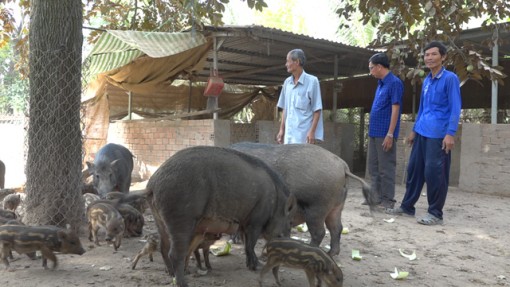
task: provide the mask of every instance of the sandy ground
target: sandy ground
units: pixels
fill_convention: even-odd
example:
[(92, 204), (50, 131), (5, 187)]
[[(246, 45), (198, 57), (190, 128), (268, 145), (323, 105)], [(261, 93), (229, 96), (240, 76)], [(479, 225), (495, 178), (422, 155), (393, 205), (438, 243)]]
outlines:
[[(467, 193), (451, 187), (445, 209), (445, 221), (443, 226), (420, 226), (413, 217), (396, 217), (393, 223), (383, 221), (392, 217), (381, 213), (370, 218), (367, 206), (361, 205), (362, 199), (359, 184), (350, 186), (343, 218), (344, 227), (349, 228), (349, 233), (342, 236), (340, 254), (334, 258), (342, 267), (344, 275), (344, 286), (510, 286), (510, 248), (508, 244), (510, 233), (508, 221), (510, 217), (510, 198), (498, 197)], [(41, 266), (41, 260), (31, 260), (26, 257), (15, 254), (15, 259), (10, 263), (14, 271), (0, 271), (0, 286), (171, 286), (172, 280), (164, 271), (161, 255), (155, 254), (153, 263), (145, 256), (138, 262), (137, 270), (130, 270), (131, 261), (144, 244), (139, 237), (124, 239), (120, 248), (117, 252), (105, 244), (97, 247), (90, 243), (83, 232), (81, 239), (87, 252), (83, 255), (58, 255), (59, 267), (55, 270), (44, 270)], [(258, 286), (258, 273), (250, 271), (245, 267), (245, 254), (241, 245), (234, 245), (230, 255), (221, 257), (211, 256), (212, 271), (205, 275), (197, 275), (194, 260), (190, 264), (193, 274), (186, 276), (190, 286), (204, 287), (209, 286), (235, 287), (240, 286)], [(308, 286), (304, 272), (294, 269), (280, 268), (280, 278), (284, 287)], [(393, 280), (390, 275), (396, 269), (410, 273), (405, 280)], [(151, 219), (150, 211), (146, 212), (145, 234), (156, 230)], [(422, 197), (417, 205), (418, 217), (426, 213), (426, 197)], [(418, 259), (411, 261), (399, 254), (399, 248), (408, 253), (415, 251)], [(268, 273), (264, 279), (264, 286), (276, 286), (272, 274)], [(351, 255), (352, 249), (358, 249), (362, 257), (360, 261), (352, 260)], [(293, 230), (293, 236), (308, 239), (308, 234)], [(397, 201), (402, 198), (404, 191), (403, 186), (397, 186)], [(259, 255), (264, 243), (260, 239), (256, 250)], [(216, 244), (221, 247), (229, 237), (225, 237)], [(330, 241), (328, 236), (321, 245), (326, 248)]]

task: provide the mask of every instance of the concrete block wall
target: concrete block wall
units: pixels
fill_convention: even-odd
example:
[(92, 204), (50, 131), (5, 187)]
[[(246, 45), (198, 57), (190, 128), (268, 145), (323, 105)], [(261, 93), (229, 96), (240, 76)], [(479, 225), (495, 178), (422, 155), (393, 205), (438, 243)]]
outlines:
[(257, 128), (255, 123), (245, 124), (238, 123), (238, 124), (231, 122), (230, 127), (231, 134), (230, 138), (230, 142), (232, 143), (245, 142), (256, 142), (257, 140)]
[[(412, 146), (409, 146), (404, 142), (414, 126), (414, 122), (406, 122), (402, 121), (400, 126), (399, 137), (397, 140), (397, 149), (396, 162), (397, 160), (395, 183), (397, 184), (406, 185), (407, 167)], [(452, 154), (449, 185), (452, 186), (458, 186), (459, 182), (461, 162), (460, 163), (461, 155), (461, 151), (463, 147), (462, 142), (463, 141), (462, 136), (463, 126), (460, 124), (458, 130), (454, 138), (455, 144)], [(368, 170), (368, 155), (367, 157), (367, 167), (365, 175), (366, 180), (370, 180), (370, 176)]]
[(500, 124), (467, 124), (463, 124), (460, 178), (459, 187), (463, 190), (480, 193), (506, 196), (510, 196), (510, 125)]

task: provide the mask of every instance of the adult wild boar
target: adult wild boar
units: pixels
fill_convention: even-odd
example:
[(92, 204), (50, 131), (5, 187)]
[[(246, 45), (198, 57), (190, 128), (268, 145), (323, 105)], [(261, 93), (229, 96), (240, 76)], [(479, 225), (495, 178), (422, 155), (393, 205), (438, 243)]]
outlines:
[(97, 191), (101, 198), (105, 197), (106, 193), (116, 190), (125, 193), (129, 192), (131, 181), (131, 175), (133, 168), (133, 155), (128, 149), (123, 146), (117, 144), (109, 143), (102, 147), (97, 153), (93, 163), (87, 161), (88, 171), (93, 177), (93, 183)]
[(5, 170), (5, 165), (0, 159), (0, 189), (3, 189), (5, 186), (5, 174), (6, 168)]
[(185, 259), (203, 240), (205, 233), (226, 233), (231, 234), (239, 230), (244, 239), (247, 266), (254, 271), (259, 263), (254, 248), (257, 240), (261, 234), (267, 239), (290, 235), (290, 218), (295, 206), (295, 199), (289, 192), (281, 177), (262, 161), (252, 156), (231, 149), (207, 146), (196, 146), (179, 151), (160, 166), (149, 180), (146, 188), (148, 201), (161, 237), (161, 252), (169, 274), (175, 275), (178, 287), (188, 286), (184, 278)]
[(243, 142), (231, 145), (231, 148), (253, 155), (263, 160), (281, 174), (288, 186), (290, 192), (294, 194), (297, 200), (298, 209), (293, 220), (293, 226), (306, 222), (311, 235), (311, 245), (319, 246), (325, 235), (324, 222), (330, 233), (331, 239), (329, 255), (339, 255), (341, 232), (343, 228), (341, 220), (341, 215), (347, 195), (346, 177), (351, 177), (361, 182), (364, 196), (370, 204), (372, 210), (375, 204), (370, 195), (370, 188), (365, 181), (351, 173), (346, 163), (339, 157), (320, 146), (307, 144), (294, 144), (280, 145)]

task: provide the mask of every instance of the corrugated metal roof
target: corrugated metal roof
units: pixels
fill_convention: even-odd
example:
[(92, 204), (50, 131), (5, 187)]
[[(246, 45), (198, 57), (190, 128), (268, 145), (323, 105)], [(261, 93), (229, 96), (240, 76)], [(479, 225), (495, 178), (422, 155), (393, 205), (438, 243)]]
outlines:
[[(297, 48), (303, 49), (307, 57), (305, 68), (307, 72), (316, 76), (321, 80), (332, 78), (335, 70), (334, 63), (335, 54), (338, 58), (338, 77), (350, 77), (356, 75), (368, 74), (368, 59), (373, 55), (374, 51), (327, 40), (292, 33), (277, 29), (258, 26), (231, 26), (217, 27), (205, 26), (203, 32), (205, 36), (216, 37), (219, 44), (218, 55), (218, 71), (227, 83), (272, 86), (281, 84), (289, 75), (285, 67), (286, 54), (291, 50)], [(206, 80), (209, 75), (213, 60), (213, 52), (211, 51), (207, 59), (209, 66), (197, 76), (199, 80)]]

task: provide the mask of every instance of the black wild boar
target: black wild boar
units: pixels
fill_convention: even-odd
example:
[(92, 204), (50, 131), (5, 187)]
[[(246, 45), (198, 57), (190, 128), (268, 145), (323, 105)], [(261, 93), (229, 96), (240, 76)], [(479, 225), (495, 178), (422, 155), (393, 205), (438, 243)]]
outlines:
[(6, 170), (5, 165), (0, 159), (0, 189), (3, 189), (5, 186), (5, 172)]
[(98, 201), (90, 205), (87, 209), (87, 213), (89, 233), (89, 240), (94, 242), (96, 245), (100, 246), (97, 234), (100, 227), (104, 228), (106, 232), (106, 236), (105, 240), (108, 242), (113, 242), (113, 246), (116, 251), (120, 246), (125, 227), (124, 221), (122, 216), (116, 208), (109, 203)]
[(231, 145), (232, 148), (257, 157), (261, 159), (281, 174), (287, 184), (290, 191), (296, 196), (298, 209), (293, 220), (293, 226), (306, 222), (311, 236), (311, 245), (319, 246), (325, 235), (325, 225), (330, 232), (330, 255), (338, 255), (340, 250), (340, 238), (343, 227), (341, 217), (347, 195), (346, 180), (347, 176), (361, 182), (363, 195), (373, 210), (376, 201), (371, 197), (369, 185), (365, 181), (351, 173), (346, 163), (340, 157), (317, 145), (305, 144), (288, 144), (284, 145), (251, 143), (245, 142)]
[(128, 193), (131, 182), (131, 175), (133, 168), (133, 155), (128, 149), (123, 146), (111, 143), (109, 143), (102, 147), (97, 153), (93, 163), (87, 161), (88, 172), (93, 175), (93, 183), (100, 197), (104, 198), (107, 193), (116, 190), (124, 193)]
[[(281, 265), (293, 268), (302, 269), (305, 271), (310, 287), (321, 286), (321, 281), (326, 283), (328, 287), (343, 287), (343, 273), (331, 256), (318, 247), (312, 246), (298, 240), (277, 238), (268, 242), (266, 246), (267, 254), (267, 262), (260, 272), (259, 283), (260, 287), (262, 287), (263, 276), (271, 269), (278, 286), (280, 286), (278, 274)], [(316, 277), (318, 281), (317, 286), (315, 282)]]
[(0, 227), (0, 244), (2, 248), (2, 252), (1, 256), (6, 268), (9, 268), (9, 263), (7, 258), (10, 252), (14, 250), (19, 253), (29, 253), (37, 251), (41, 251), (43, 258), (43, 266), (46, 270), (48, 259), (53, 262), (52, 269), (56, 268), (58, 264), (56, 256), (53, 252), (57, 252), (82, 255), (85, 251), (77, 235), (73, 231), (53, 226), (36, 226), (14, 225), (4, 225)]
[(161, 237), (161, 250), (167, 269), (171, 275), (175, 274), (177, 285), (183, 287), (188, 286), (184, 279), (185, 259), (202, 241), (199, 237), (206, 233), (233, 233), (239, 230), (245, 240), (246, 263), (249, 269), (255, 270), (259, 264), (254, 249), (257, 240), (261, 234), (267, 239), (282, 236), (290, 236), (290, 218), (295, 206), (295, 199), (289, 192), (281, 177), (262, 161), (252, 156), (230, 149), (207, 146), (198, 146), (185, 149), (178, 152), (161, 165), (147, 183), (147, 199), (150, 206)]

